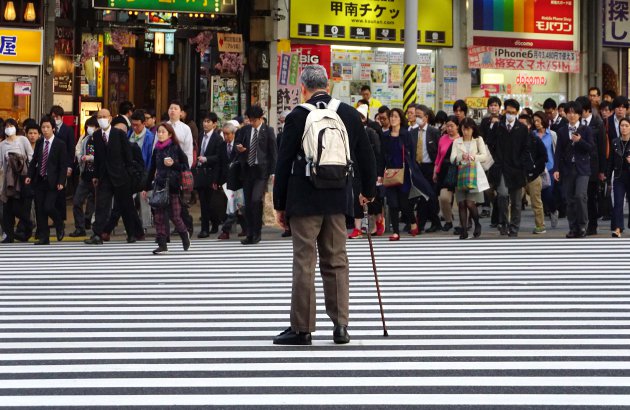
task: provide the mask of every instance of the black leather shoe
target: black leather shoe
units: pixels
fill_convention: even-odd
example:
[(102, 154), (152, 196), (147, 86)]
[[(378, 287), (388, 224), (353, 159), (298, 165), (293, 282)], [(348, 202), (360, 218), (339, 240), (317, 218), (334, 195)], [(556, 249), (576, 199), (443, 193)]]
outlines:
[(509, 230), (508, 235), (508, 237), (514, 237), (512, 238), (518, 237), (518, 232), (513, 230)]
[(74, 231), (69, 234), (69, 237), (79, 237), (86, 236), (86, 232), (85, 230), (75, 229)]
[(50, 241), (47, 239), (43, 240), (39, 240), (34, 243), (34, 245), (50, 245)]
[(586, 230), (581, 230), (576, 233), (576, 238), (584, 238), (588, 235), (587, 234)]
[(212, 226), (212, 227), (209, 233), (211, 234), (215, 234), (218, 233), (219, 227), (217, 226)]
[(57, 229), (56, 230), (56, 238), (58, 242), (61, 241), (62, 241), (65, 236), (65, 231), (64, 227), (62, 227)]
[(592, 228), (588, 228), (586, 231), (586, 236), (593, 236), (598, 234), (597, 228), (593, 227)]
[(347, 331), (347, 326), (338, 325), (334, 327), (333, 336), (333, 340), (335, 344), (346, 344), (350, 342), (350, 337)]
[(249, 237), (249, 236), (245, 238), (247, 239), (240, 240), (243, 245), (247, 245), (256, 244), (260, 242), (262, 238), (258, 237)]
[(292, 235), (292, 234), (291, 230), (285, 230), (281, 235), (281, 237), (285, 238), (286, 237), (291, 237)]
[(0, 242), (1, 243), (12, 243), (14, 242), (13, 238), (11, 238), (7, 237)]
[(282, 345), (312, 345), (312, 340), (311, 333), (305, 332), (295, 332), (289, 327), (278, 335), (273, 339), (273, 344)]
[(498, 228), (500, 235), (504, 236), (507, 235), (508, 235), (508, 228), (503, 225), (499, 225)]
[(94, 245), (102, 245), (103, 243), (103, 241), (100, 236), (96, 235), (94, 235), (88, 239), (87, 238), (84, 242), (85, 244)]
[(198, 238), (202, 239), (204, 238), (208, 238), (210, 235), (210, 233), (204, 230), (204, 231), (199, 232), (198, 237)]
[(432, 224), (429, 228), (425, 230), (425, 233), (431, 233), (436, 232), (441, 229), (441, 227), (440, 225)]
[(447, 232), (451, 229), (453, 228), (453, 224), (449, 222), (450, 223), (445, 223), (442, 228), (442, 231)]
[(134, 243), (136, 242), (136, 238), (133, 236), (129, 236), (126, 238), (126, 242), (129, 243)]

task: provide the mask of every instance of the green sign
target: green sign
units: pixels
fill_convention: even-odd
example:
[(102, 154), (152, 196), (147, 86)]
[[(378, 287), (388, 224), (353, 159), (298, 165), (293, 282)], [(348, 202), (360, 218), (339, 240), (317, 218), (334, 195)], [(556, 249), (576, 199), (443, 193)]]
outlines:
[(291, 57), (289, 81), (289, 84), (294, 85), (298, 84), (297, 83), (298, 72), (299, 66), (299, 56), (296, 54), (292, 54)]
[(93, 0), (93, 7), (100, 9), (143, 11), (179, 12), (184, 13), (228, 14), (236, 14), (236, 0)]

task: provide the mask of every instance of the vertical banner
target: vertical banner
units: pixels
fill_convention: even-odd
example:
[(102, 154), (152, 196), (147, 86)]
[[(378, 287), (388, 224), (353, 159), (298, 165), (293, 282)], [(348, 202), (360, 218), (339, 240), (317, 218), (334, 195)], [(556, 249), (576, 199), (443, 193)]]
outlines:
[(277, 113), (278, 118), (282, 112), (286, 110), (292, 111), (300, 102), (299, 62), (299, 54), (292, 52), (280, 52), (278, 56), (279, 64), (278, 82), (277, 89), (276, 103)]

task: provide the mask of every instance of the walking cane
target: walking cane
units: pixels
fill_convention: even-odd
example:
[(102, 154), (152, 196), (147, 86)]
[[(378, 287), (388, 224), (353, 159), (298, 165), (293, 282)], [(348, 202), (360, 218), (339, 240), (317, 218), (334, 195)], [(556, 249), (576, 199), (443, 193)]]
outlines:
[(367, 230), (366, 228), (371, 257), (372, 265), (374, 274), (377, 293), (380, 310), (383, 326), (384, 333), (384, 337), (388, 336), (384, 315), (383, 305), (380, 292), (380, 288), (377, 273), (377, 271), (373, 246), (371, 235), (371, 230), (369, 225), (368, 204), (363, 205), (364, 214), (364, 218), (366, 218), (367, 224)]

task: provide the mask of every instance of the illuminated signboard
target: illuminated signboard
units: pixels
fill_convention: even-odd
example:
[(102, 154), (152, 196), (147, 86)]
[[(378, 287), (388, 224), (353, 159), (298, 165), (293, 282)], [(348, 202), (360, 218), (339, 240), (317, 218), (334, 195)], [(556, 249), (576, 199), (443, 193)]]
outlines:
[(93, 7), (100, 9), (113, 9), (143, 11), (158, 11), (171, 12), (221, 14), (236, 14), (236, 0), (93, 0)]

